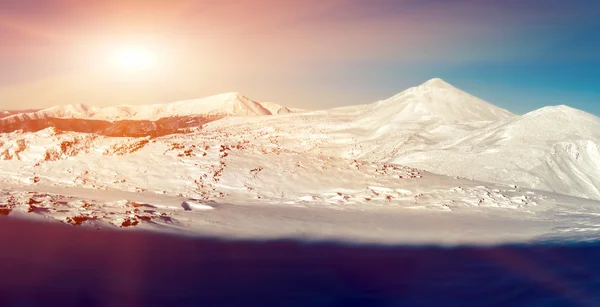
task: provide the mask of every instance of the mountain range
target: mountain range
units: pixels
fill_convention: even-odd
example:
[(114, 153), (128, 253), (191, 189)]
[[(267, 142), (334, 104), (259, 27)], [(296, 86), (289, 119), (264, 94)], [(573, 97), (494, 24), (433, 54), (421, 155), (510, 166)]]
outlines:
[(263, 116), (267, 115), (291, 113), (291, 109), (272, 103), (259, 103), (251, 100), (241, 94), (232, 92), (213, 96), (201, 99), (181, 101), (165, 104), (141, 105), (125, 105), (106, 107), (97, 107), (84, 104), (58, 106), (45, 109), (25, 112), (5, 111), (5, 116), (0, 119), (0, 134), (19, 130), (30, 132), (35, 132), (51, 127), (64, 131), (80, 132), (111, 136), (160, 136), (183, 131), (226, 116)]
[[(201, 99), (154, 105), (99, 107), (80, 105), (59, 106), (43, 110), (7, 113), (0, 120), (0, 180), (6, 184), (20, 184), (173, 195), (199, 201), (186, 203), (185, 208), (205, 208), (210, 201), (237, 203), (284, 204), (292, 206), (342, 206), (346, 209), (369, 210), (390, 204), (405, 208), (429, 210), (478, 210), (483, 207), (512, 209), (542, 215), (562, 206), (593, 203), (600, 198), (600, 118), (566, 106), (547, 107), (522, 115), (517, 115), (482, 100), (436, 78), (386, 99), (368, 104), (313, 111), (288, 108), (277, 104), (256, 102), (238, 93), (228, 93)], [(78, 205), (73, 207), (78, 214), (83, 210)]]

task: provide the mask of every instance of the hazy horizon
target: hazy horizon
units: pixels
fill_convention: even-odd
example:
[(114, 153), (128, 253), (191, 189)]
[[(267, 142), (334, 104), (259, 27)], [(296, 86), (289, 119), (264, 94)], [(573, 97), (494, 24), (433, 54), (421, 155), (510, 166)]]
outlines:
[[(589, 1), (505, 1), (501, 2), (461, 0), (457, 1), (319, 1), (285, 2), (266, 0), (248, 2), (230, 1), (180, 1), (173, 3), (158, 1), (90, 1), (75, 3), (59, 0), (43, 0), (33, 5), (11, 1), (0, 1), (0, 103), (0, 109), (44, 108), (56, 105), (84, 103), (93, 105), (150, 104), (204, 97), (226, 92), (239, 92), (256, 101), (266, 101), (297, 108), (318, 109), (368, 103), (387, 98), (405, 89), (438, 77), (463, 90), (517, 114), (525, 113), (544, 106), (565, 104), (600, 116), (600, 44), (594, 38), (600, 26), (595, 14), (600, 5)], [(113, 53), (121, 51), (126, 45), (147, 50), (153, 54), (153, 66), (141, 72), (126, 71), (110, 62)]]

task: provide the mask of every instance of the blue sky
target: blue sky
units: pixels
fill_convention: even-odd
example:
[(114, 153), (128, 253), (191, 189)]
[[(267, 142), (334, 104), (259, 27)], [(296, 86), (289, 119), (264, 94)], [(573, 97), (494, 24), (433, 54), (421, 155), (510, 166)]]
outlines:
[[(58, 0), (39, 0), (35, 6), (12, 0), (0, 0), (0, 87), (0, 108), (39, 107), (68, 103), (114, 104), (163, 102), (204, 96), (237, 90), (258, 101), (270, 101), (301, 108), (323, 108), (370, 102), (385, 98), (437, 76), (464, 90), (516, 113), (524, 113), (546, 105), (566, 104), (600, 116), (600, 0), (531, 0), (527, 1), (457, 0), (379, 0), (281, 1), (271, 0), (241, 1), (160, 1), (92, 0), (81, 2)], [(99, 72), (106, 55), (99, 51), (118, 44), (146, 44), (160, 48), (160, 68), (133, 82), (124, 82), (118, 70)]]
[[(355, 88), (369, 82), (383, 94), (390, 95), (397, 91), (399, 85), (410, 86), (434, 77), (440, 77), (452, 84), (486, 100), (520, 114), (548, 105), (566, 104), (600, 116), (600, 19), (595, 14), (600, 11), (600, 1), (495, 1), (502, 4), (494, 4), (490, 1), (470, 1), (472, 11), (463, 15), (471, 27), (481, 26), (488, 29), (478, 34), (477, 39), (463, 41), (464, 45), (456, 45), (451, 42), (441, 43), (436, 48), (452, 53), (448, 59), (440, 56), (414, 62), (400, 58), (380, 62), (375, 60), (360, 64), (346, 71), (342, 75), (357, 75), (362, 77), (346, 80)], [(451, 19), (460, 17), (449, 13), (443, 17)], [(468, 1), (447, 1), (451, 3), (468, 3)], [(485, 21), (490, 11), (495, 13)], [(399, 10), (403, 5), (397, 4)]]

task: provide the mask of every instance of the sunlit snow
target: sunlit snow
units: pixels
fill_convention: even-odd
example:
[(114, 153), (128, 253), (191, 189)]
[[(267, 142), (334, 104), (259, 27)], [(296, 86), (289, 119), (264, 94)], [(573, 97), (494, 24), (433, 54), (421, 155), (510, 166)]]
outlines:
[(371, 104), (326, 110), (298, 112), (272, 103), (262, 105), (234, 92), (202, 99), (142, 107), (126, 106), (99, 108), (82, 105), (61, 107), (10, 116), (0, 121), (58, 118), (117, 120), (146, 120), (202, 114), (225, 114), (224, 118), (207, 123), (198, 129), (157, 137), (112, 137), (47, 128), (36, 132), (15, 131), (0, 134), (0, 215), (53, 220), (84, 227), (142, 229), (198, 235), (213, 235), (226, 237), (332, 239), (369, 242), (450, 243), (487, 243), (566, 239), (588, 240), (600, 234), (600, 151), (600, 118), (565, 106), (550, 107), (519, 116), (485, 102), (437, 78), (389, 98)]

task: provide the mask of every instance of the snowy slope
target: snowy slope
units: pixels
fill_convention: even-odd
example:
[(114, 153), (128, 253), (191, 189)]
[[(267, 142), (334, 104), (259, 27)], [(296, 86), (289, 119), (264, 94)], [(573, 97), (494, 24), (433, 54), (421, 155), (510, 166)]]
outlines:
[[(223, 119), (207, 126), (217, 129), (249, 129), (258, 131), (269, 126), (268, 134), (285, 144), (285, 148), (297, 152), (307, 152), (318, 155), (403, 164), (442, 174), (463, 176), (489, 182), (511, 184), (589, 198), (600, 199), (599, 186), (600, 171), (597, 147), (600, 142), (600, 126), (598, 117), (565, 106), (547, 107), (522, 116), (513, 115), (447, 85), (435, 79), (421, 86), (407, 90), (390, 99), (366, 105), (354, 106), (297, 114), (284, 118), (259, 118), (252, 120)], [(470, 112), (452, 112), (450, 101)], [(408, 110), (423, 110), (428, 107), (426, 112), (407, 111), (408, 106), (422, 106)], [(464, 96), (472, 99), (466, 100), (443, 98)], [(437, 100), (429, 100), (430, 96), (442, 96)], [(456, 123), (456, 118), (461, 116), (461, 120)]]
[(441, 121), (447, 123), (461, 123), (475, 121), (495, 121), (513, 117), (511, 113), (460, 90), (440, 79), (436, 78), (402, 92), (388, 99), (379, 102), (374, 105), (371, 111), (364, 116), (366, 121), (370, 120), (379, 122), (379, 124), (398, 122), (433, 121)]
[(566, 106), (556, 106), (543, 108), (516, 118), (498, 122), (486, 128), (476, 130), (466, 136), (430, 148), (425, 152), (413, 153), (397, 157), (392, 161), (427, 169), (433, 169), (441, 173), (465, 176), (486, 181), (506, 183), (512, 182), (524, 186), (591, 198), (600, 199), (600, 153), (598, 149), (600, 142), (600, 118)]
[[(144, 227), (197, 232), (239, 230), (252, 235), (281, 233), (282, 228), (306, 233), (307, 224), (330, 234), (373, 240), (378, 236), (406, 241), (424, 239), (411, 232), (410, 237), (394, 223), (401, 216), (404, 224), (413, 218), (434, 225), (444, 220), (451, 235), (444, 240), (475, 236), (469, 227), (457, 229), (455, 224), (465, 225), (477, 219), (477, 238), (497, 239), (509, 233), (520, 239), (542, 236), (598, 236), (600, 228), (595, 219), (600, 213), (599, 199), (600, 157), (600, 119), (584, 112), (563, 106), (544, 108), (522, 116), (514, 115), (461, 91), (437, 78), (390, 98), (370, 104), (273, 116), (230, 116), (203, 123), (201, 129), (192, 129), (184, 133), (147, 137), (112, 137), (89, 133), (62, 132), (53, 128), (32, 132), (0, 133), (0, 182), (20, 187), (25, 191), (30, 187), (46, 191), (71, 191), (82, 189), (127, 193), (127, 199), (88, 200), (84, 198), (62, 200), (61, 196), (41, 196), (30, 201), (26, 192), (0, 199), (0, 212), (12, 214), (43, 212), (50, 218), (73, 224), (83, 217), (100, 225), (122, 226), (136, 224)], [(267, 115), (279, 110), (277, 105), (254, 103), (236, 92), (199, 100), (129, 109), (125, 106), (100, 110), (82, 106), (60, 109), (59, 115), (84, 114), (89, 117), (158, 118), (198, 113), (211, 114)], [(303, 213), (290, 215), (279, 221), (271, 216), (268, 225), (261, 226), (260, 219), (244, 220), (247, 214), (229, 215), (226, 204), (307, 209)], [(369, 224), (331, 225), (308, 218), (314, 216), (333, 218), (342, 211), (357, 222), (361, 213), (375, 218)], [(499, 234), (485, 233), (485, 226), (491, 220), (502, 221)], [(204, 215), (214, 211), (226, 214), (208, 223)], [(374, 225), (386, 230), (365, 234), (365, 229)], [(455, 214), (441, 220), (431, 218), (432, 214)], [(44, 204), (42, 209), (29, 207), (37, 200)], [(144, 201), (153, 207), (143, 207), (136, 201)], [(425, 234), (428, 226), (418, 226)], [(431, 230), (427, 239), (437, 234)], [(562, 194), (584, 197), (588, 200)]]
[(131, 118), (135, 120), (146, 119), (155, 120), (160, 118), (191, 115), (198, 114), (221, 114), (241, 116), (254, 116), (271, 115), (271, 112), (259, 103), (251, 100), (241, 94), (233, 92), (213, 96), (201, 99), (181, 101), (168, 104), (162, 104), (146, 106), (140, 106)]
[(36, 111), (38, 110), (0, 110), (0, 119), (15, 115), (16, 114), (27, 113), (31, 113)]
[[(483, 243), (533, 240), (543, 237), (576, 237), (582, 240), (598, 235), (598, 227), (593, 218), (600, 210), (597, 202), (528, 189), (493, 184), (436, 174), (396, 164), (328, 157), (286, 149), (288, 140), (278, 137), (279, 133), (266, 127), (259, 131), (237, 128), (219, 129), (220, 122), (213, 122), (204, 131), (183, 135), (173, 135), (154, 139), (98, 137), (88, 134), (62, 133), (49, 129), (35, 133), (2, 135), (0, 139), (2, 155), (0, 161), (2, 187), (11, 188), (0, 193), (0, 212), (8, 215), (42, 217), (74, 225), (90, 225), (94, 227), (128, 227), (199, 234), (268, 238), (296, 236), (329, 239), (343, 239), (373, 242), (404, 242)], [(444, 225), (444, 235), (440, 235), (440, 225)]]
[[(460, 90), (439, 79), (433, 79), (419, 86), (408, 89), (390, 98), (369, 104), (309, 112), (297, 117), (301, 119), (300, 126), (304, 122), (315, 122), (308, 127), (306, 134), (318, 133), (326, 135), (320, 148), (324, 154), (330, 155), (379, 161), (387, 161), (397, 156), (416, 151), (425, 151), (436, 144), (465, 135), (499, 121), (516, 117), (510, 112), (492, 105)], [(270, 122), (275, 120), (264, 119)]]
[(272, 115), (283, 114), (293, 113), (294, 112), (292, 109), (270, 102), (260, 102), (261, 106), (267, 109)]

